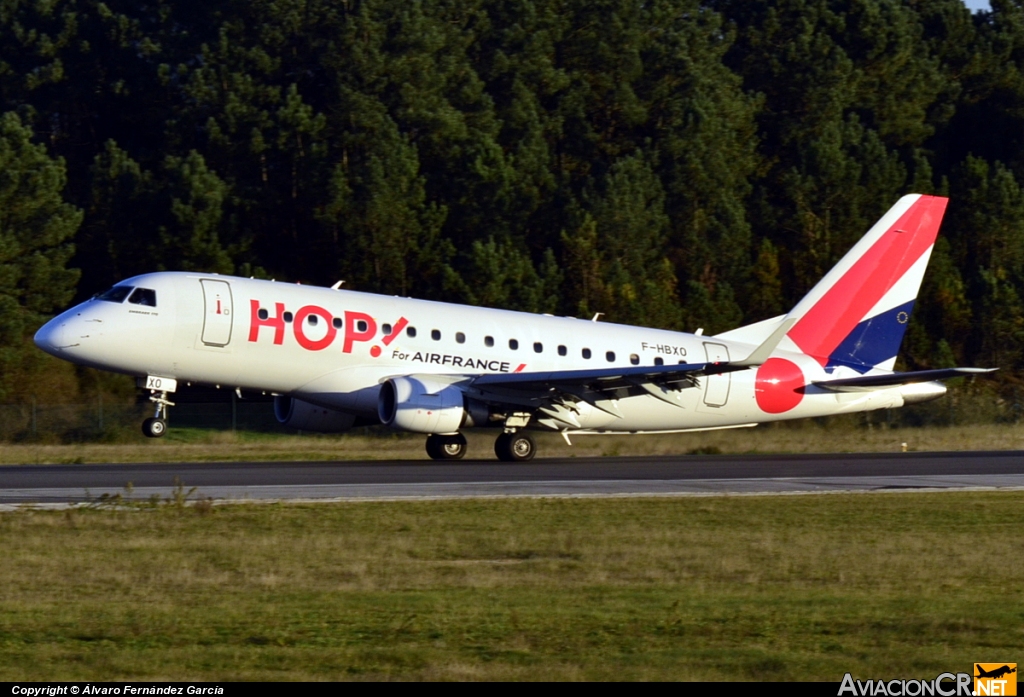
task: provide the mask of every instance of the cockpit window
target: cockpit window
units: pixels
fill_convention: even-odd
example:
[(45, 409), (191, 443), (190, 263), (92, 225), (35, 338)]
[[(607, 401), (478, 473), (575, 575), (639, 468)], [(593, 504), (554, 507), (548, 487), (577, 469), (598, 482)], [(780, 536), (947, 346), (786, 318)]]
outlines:
[(145, 306), (156, 307), (156, 294), (155, 290), (143, 288), (140, 287), (135, 289), (127, 301), (130, 303)]
[(115, 286), (105, 292), (96, 296), (96, 299), (106, 301), (117, 303), (122, 303), (133, 289), (131, 286)]

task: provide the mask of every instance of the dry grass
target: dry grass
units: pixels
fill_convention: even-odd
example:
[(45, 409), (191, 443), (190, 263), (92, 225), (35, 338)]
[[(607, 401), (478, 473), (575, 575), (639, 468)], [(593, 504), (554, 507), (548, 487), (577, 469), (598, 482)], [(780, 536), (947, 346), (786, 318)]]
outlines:
[(974, 660), (1014, 660), (1024, 646), (1023, 492), (995, 493), (889, 494), (695, 499), (487, 500), (317, 505), (164, 506), (57, 512), (25, 511), (0, 515), (0, 680), (315, 679), (838, 679), (848, 670), (860, 677), (934, 677), (938, 672), (967, 670)]
[[(684, 434), (621, 436), (574, 436), (571, 448), (556, 434), (537, 434), (541, 457), (583, 457), (629, 455), (665, 455), (697, 452), (750, 453), (898, 452), (905, 442), (909, 451), (1002, 450), (1024, 449), (1024, 427), (1008, 424), (888, 429), (878, 425), (873, 428), (806, 422), (799, 425), (768, 425), (754, 428)], [(139, 436), (137, 442), (124, 444), (85, 443), (70, 445), (34, 444), (5, 444), (0, 450), (0, 464), (44, 464), (207, 461), (389, 460), (424, 460), (423, 437), (409, 434), (318, 436), (285, 436), (223, 431), (173, 430), (166, 438), (150, 441)], [(494, 430), (467, 432), (470, 443), (469, 458), (493, 459)]]

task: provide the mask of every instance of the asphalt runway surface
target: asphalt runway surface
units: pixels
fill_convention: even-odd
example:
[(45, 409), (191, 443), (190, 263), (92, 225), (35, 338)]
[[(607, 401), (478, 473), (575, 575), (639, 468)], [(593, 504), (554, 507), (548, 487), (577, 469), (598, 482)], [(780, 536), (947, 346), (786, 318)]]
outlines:
[(238, 462), (2, 466), (0, 470), (0, 506), (36, 504), (65, 504), (99, 500), (104, 494), (128, 496), (126, 486), (131, 483), (131, 499), (170, 498), (179, 486), (194, 499), (259, 500), (391, 499), (514, 496), (684, 495), (803, 493), (838, 491), (999, 489), (1024, 488), (1024, 452), (1018, 451), (800, 455), (682, 456), (539, 459), (526, 463), (505, 463), (493, 460), (434, 461)]

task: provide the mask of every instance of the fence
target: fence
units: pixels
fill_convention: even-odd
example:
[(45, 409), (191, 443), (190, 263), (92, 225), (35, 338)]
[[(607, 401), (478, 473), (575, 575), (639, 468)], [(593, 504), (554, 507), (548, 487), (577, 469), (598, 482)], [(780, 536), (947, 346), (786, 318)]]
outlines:
[[(105, 403), (100, 399), (86, 404), (52, 405), (33, 404), (0, 405), (0, 442), (43, 441), (77, 442), (94, 441), (119, 441), (141, 434), (140, 427), (143, 419), (153, 415), (153, 407), (148, 404)], [(289, 433), (294, 431), (279, 425), (274, 416), (272, 403), (264, 402), (251, 403), (242, 400), (228, 403), (182, 403), (170, 408), (169, 423), (173, 428), (195, 428), (217, 430), (237, 430)]]
[[(40, 405), (36, 404), (0, 405), (0, 442), (42, 441), (53, 442), (120, 441), (140, 437), (140, 423), (154, 412), (150, 404), (105, 403), (100, 397), (91, 403), (66, 405)], [(845, 428), (874, 427), (904, 428), (992, 423), (1020, 423), (1024, 407), (1024, 394), (1014, 387), (997, 395), (992, 386), (979, 382), (954, 386), (947, 395), (933, 402), (896, 409), (854, 414), (816, 420)], [(297, 432), (279, 425), (273, 414), (273, 404), (267, 401), (233, 400), (229, 402), (205, 403), (179, 403), (170, 409), (169, 425), (175, 428), (291, 433)], [(785, 423), (799, 428), (804, 419)]]

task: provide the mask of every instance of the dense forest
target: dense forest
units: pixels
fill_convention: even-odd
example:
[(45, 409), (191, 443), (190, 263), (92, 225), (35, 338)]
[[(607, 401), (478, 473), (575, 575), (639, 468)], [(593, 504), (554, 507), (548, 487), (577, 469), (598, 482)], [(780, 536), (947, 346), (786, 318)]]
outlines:
[(84, 379), (32, 349), (30, 335), (48, 315), (135, 273), (164, 269), (200, 270), (314, 283), (483, 305), (583, 316), (602, 311), (609, 321), (712, 333), (786, 311), (904, 192), (938, 193), (952, 198), (899, 365), (912, 368), (975, 365), (1002, 367), (1003, 385), (1013, 385), (1024, 354), (1024, 2), (993, 0), (991, 12), (972, 14), (957, 0), (295, 0), (0, 0), (0, 403), (44, 392), (70, 399)]

